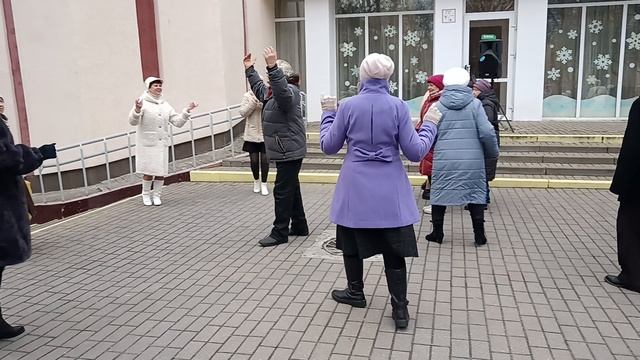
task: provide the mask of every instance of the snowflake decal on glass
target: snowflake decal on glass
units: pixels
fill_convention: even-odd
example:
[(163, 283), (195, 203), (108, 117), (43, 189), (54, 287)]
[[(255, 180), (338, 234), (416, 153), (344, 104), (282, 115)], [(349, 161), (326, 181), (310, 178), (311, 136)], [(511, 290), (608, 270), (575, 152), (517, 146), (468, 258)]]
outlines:
[(569, 39), (573, 39), (572, 40), (577, 38), (578, 36), (578, 32), (575, 30), (571, 30), (567, 33), (567, 37), (568, 35)]
[(428, 76), (428, 75), (426, 72), (422, 71), (418, 71), (415, 76), (416, 80), (417, 83), (421, 83), (422, 84), (426, 83)]
[(594, 65), (595, 63), (597, 69), (600, 70), (609, 70), (609, 65), (613, 64), (609, 54), (604, 55), (599, 53), (595, 61), (594, 59)]
[(640, 33), (631, 32), (630, 37), (625, 41), (628, 42), (628, 49), (632, 50), (630, 49), (640, 50)]
[(555, 81), (556, 79), (560, 78), (560, 71), (559, 69), (551, 68), (551, 70), (547, 71), (548, 76), (547, 77), (547, 78)]
[(598, 20), (593, 20), (588, 26), (590, 32), (596, 34), (600, 33), (604, 28), (602, 24), (603, 24), (602, 21)]
[(345, 42), (341, 45), (340, 50), (343, 54), (343, 57), (353, 57), (353, 53), (357, 50), (353, 45), (353, 42)]
[(592, 85), (592, 86), (597, 84), (598, 82), (598, 81), (595, 75), (589, 75), (586, 79), (587, 84)]
[(390, 11), (394, 10), (393, 7), (393, 0), (380, 0), (380, 8), (385, 11)]
[(408, 31), (404, 38), (405, 41), (407, 46), (411, 46), (415, 47), (418, 43), (420, 41), (420, 37), (418, 35), (418, 31)]
[(398, 88), (397, 83), (391, 80), (389, 80), (389, 92), (392, 94), (396, 92)]
[(353, 76), (357, 78), (359, 77), (359, 67), (355, 65), (350, 69), (351, 72), (351, 76)]
[(389, 44), (388, 47), (389, 50), (391, 51), (395, 50), (395, 45), (393, 44)]
[(398, 33), (395, 27), (396, 26), (388, 25), (384, 28), (384, 35), (387, 37), (394, 37)]
[(419, 58), (415, 57), (417, 56), (412, 56), (410, 59), (410, 64), (415, 66), (416, 65), (419, 63)]
[(559, 61), (565, 64), (573, 59), (572, 52), (572, 50), (565, 47), (562, 47), (560, 50), (556, 51), (557, 56), (555, 61)]
[(360, 36), (363, 34), (363, 29), (360, 27), (356, 27), (354, 30), (354, 35), (359, 37)]

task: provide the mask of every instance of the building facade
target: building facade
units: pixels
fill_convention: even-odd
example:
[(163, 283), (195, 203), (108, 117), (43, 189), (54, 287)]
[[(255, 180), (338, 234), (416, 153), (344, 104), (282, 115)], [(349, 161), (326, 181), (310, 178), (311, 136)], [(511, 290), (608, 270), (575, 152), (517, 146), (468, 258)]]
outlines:
[[(498, 43), (499, 69), (493, 80), (505, 114), (513, 120), (567, 119), (585, 120), (626, 119), (631, 104), (640, 93), (640, 80), (637, 64), (640, 58), (640, 1), (542, 0), (276, 0), (276, 25), (291, 18), (298, 22), (297, 28), (277, 29), (278, 48), (287, 48), (284, 53), (305, 66), (306, 90), (309, 96), (310, 120), (318, 119), (320, 115), (316, 105), (322, 94), (334, 94), (341, 98), (357, 93), (358, 65), (368, 53), (377, 52), (391, 56), (396, 64), (396, 71), (390, 82), (392, 93), (408, 102), (414, 114), (418, 112), (420, 100), (427, 88), (426, 77), (455, 66), (467, 67), (474, 76), (484, 78), (480, 72), (488, 42)], [(306, 42), (298, 41), (304, 35)]]

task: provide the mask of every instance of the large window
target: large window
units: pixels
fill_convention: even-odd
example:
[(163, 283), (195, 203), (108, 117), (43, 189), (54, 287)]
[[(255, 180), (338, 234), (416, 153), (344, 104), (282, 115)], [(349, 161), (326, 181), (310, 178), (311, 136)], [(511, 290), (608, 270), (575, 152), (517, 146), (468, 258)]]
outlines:
[(506, 11), (514, 11), (514, 6), (515, 0), (466, 0), (466, 5), (465, 9), (467, 13), (478, 12), (483, 12)]
[[(395, 71), (390, 81), (390, 93), (408, 101), (413, 113), (416, 112), (422, 98), (428, 87), (426, 79), (431, 74), (433, 66), (433, 1), (408, 0), (396, 1), (375, 0), (371, 1), (349, 0), (336, 0), (336, 15), (338, 86), (337, 92), (340, 98), (351, 96), (357, 93), (359, 78), (359, 65), (367, 54), (376, 52), (390, 56), (395, 64)], [(405, 15), (402, 11), (412, 11)]]
[(581, 5), (572, 0), (572, 5), (552, 5), (561, 1), (550, 1), (547, 28), (547, 42), (544, 73), (545, 81), (543, 116), (549, 118), (627, 118), (631, 102), (637, 97), (640, 86), (640, 79), (636, 66), (640, 53), (640, 5), (629, 2), (617, 2), (612, 5), (606, 5), (602, 3)]
[(275, 0), (275, 7), (276, 47), (279, 57), (289, 62), (292, 66), (300, 75), (300, 88), (306, 92), (306, 68), (305, 43), (304, 4), (304, 0)]

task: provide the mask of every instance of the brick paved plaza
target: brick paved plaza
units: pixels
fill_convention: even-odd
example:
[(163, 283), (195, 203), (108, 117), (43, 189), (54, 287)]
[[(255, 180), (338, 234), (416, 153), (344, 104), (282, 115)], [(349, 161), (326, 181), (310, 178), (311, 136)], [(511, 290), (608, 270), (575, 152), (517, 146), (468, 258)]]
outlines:
[(469, 215), (458, 208), (447, 211), (445, 244), (427, 244), (423, 236), (431, 230), (428, 215), (418, 224), (420, 257), (409, 261), (410, 328), (395, 333), (381, 261), (365, 261), (365, 292), (370, 306), (361, 310), (333, 302), (328, 291), (346, 284), (340, 261), (304, 256), (317, 240), (334, 229), (327, 219), (333, 185), (303, 185), (303, 195), (312, 233), (308, 238), (290, 238), (290, 243), (273, 248), (259, 248), (256, 243), (271, 228), (273, 199), (252, 194), (250, 184), (206, 184), (184, 183), (167, 187), (164, 207), (143, 208), (138, 197), (49, 227), (39, 227), (34, 234), (34, 254), (31, 262), (6, 270), (1, 297), (9, 321), (26, 325), (28, 334), (13, 341), (0, 341), (0, 359), (399, 359), (632, 359), (640, 356), (640, 295), (610, 287), (601, 281), (605, 274), (617, 272), (615, 237), (616, 198), (607, 191), (496, 189), (487, 219), (488, 246), (475, 249)]

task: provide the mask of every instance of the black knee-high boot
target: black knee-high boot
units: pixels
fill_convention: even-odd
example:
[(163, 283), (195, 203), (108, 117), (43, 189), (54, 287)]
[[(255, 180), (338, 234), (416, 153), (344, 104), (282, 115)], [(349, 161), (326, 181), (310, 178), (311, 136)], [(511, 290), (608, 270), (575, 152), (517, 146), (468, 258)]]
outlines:
[(398, 329), (403, 329), (407, 327), (409, 322), (408, 301), (406, 297), (407, 291), (407, 282), (406, 267), (399, 269), (385, 269), (388, 287), (391, 296), (392, 312), (392, 317)]
[(440, 244), (443, 242), (444, 234), (443, 230), (445, 211), (446, 213), (446, 206), (436, 205), (432, 205), (432, 217), (433, 231), (425, 237), (427, 241), (434, 242)]
[(471, 215), (474, 233), (474, 240), (476, 246), (480, 246), (485, 245), (487, 241), (484, 224), (484, 204), (469, 204), (470, 215)]
[(347, 304), (356, 307), (362, 308), (366, 306), (366, 301), (363, 290), (364, 286), (363, 279), (363, 260), (356, 256), (343, 256), (344, 263), (347, 280), (347, 288), (343, 290), (333, 290), (331, 293), (333, 299), (337, 302)]
[[(12, 326), (7, 323), (4, 319), (2, 315), (2, 310), (0, 304), (0, 339), (8, 339), (16, 337), (20, 335), (25, 332), (25, 328), (22, 326)], [(2, 280), (2, 274), (5, 267), (0, 267), (0, 287)]]

